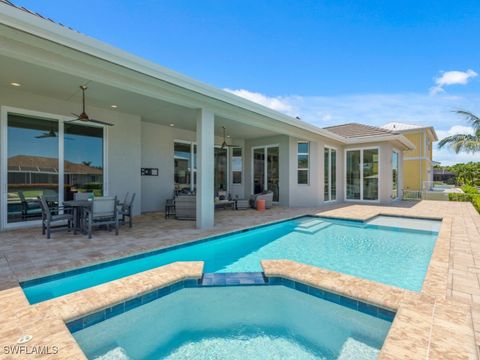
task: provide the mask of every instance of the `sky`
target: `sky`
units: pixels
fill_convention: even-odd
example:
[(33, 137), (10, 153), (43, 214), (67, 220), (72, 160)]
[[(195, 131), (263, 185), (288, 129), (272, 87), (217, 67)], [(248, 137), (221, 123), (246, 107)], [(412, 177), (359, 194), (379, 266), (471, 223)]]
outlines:
[[(463, 109), (480, 114), (480, 25), (480, 2), (476, 0), (395, 1), (373, 0), (346, 1), (342, 0), (322, 1), (195, 0), (127, 1), (18, 0), (14, 2), (72, 27), (85, 34), (199, 80), (242, 96), (321, 127), (348, 122), (356, 122), (379, 126), (392, 121), (434, 126), (440, 139), (454, 133), (473, 131), (463, 119), (454, 110)], [(434, 159), (446, 165), (466, 161), (480, 161), (480, 155), (464, 154), (456, 155), (446, 149), (434, 149)]]

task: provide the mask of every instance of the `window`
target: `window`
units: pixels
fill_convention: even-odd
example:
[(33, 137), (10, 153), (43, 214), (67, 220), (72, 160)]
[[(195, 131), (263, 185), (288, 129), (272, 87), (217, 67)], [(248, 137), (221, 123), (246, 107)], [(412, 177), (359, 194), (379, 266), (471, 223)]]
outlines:
[(44, 196), (48, 203), (54, 206), (61, 204), (65, 200), (71, 200), (75, 192), (91, 191), (100, 197), (104, 192), (104, 127), (82, 125), (77, 123), (64, 122), (60, 117), (56, 119), (10, 113), (7, 117), (6, 137), (7, 141), (7, 167), (8, 171), (6, 219), (7, 223), (21, 222), (41, 219), (41, 210), (37, 201), (37, 196)]
[(379, 196), (378, 192), (379, 178), (379, 151), (377, 148), (374, 149), (346, 150), (346, 169), (345, 173), (346, 181), (346, 199), (351, 200), (378, 200)]
[(174, 182), (176, 190), (194, 190), (195, 186), (196, 170), (195, 168), (196, 164), (196, 147), (193, 143), (185, 142), (175, 141), (174, 146)]
[(298, 142), (297, 147), (297, 184), (309, 184), (309, 142)]
[(243, 163), (242, 152), (242, 148), (232, 148), (232, 156), (231, 160), (232, 172), (232, 183), (235, 184), (241, 184), (242, 182), (242, 175)]
[(280, 164), (279, 157), (279, 147), (276, 145), (269, 145), (253, 148), (252, 156), (253, 158), (253, 187), (254, 195), (266, 191), (273, 191), (273, 202), (279, 202), (279, 168)]
[(75, 124), (66, 123), (64, 126), (64, 182), (65, 200), (72, 200), (75, 192), (92, 192), (97, 196), (103, 196), (103, 146), (103, 135), (104, 129), (100, 127), (86, 126)]
[(398, 152), (394, 151), (392, 153), (392, 196), (391, 194), (392, 199), (397, 199), (398, 197), (398, 181), (399, 161), (399, 157)]
[(336, 200), (336, 150), (332, 148), (325, 147), (324, 152), (324, 201), (332, 201)]

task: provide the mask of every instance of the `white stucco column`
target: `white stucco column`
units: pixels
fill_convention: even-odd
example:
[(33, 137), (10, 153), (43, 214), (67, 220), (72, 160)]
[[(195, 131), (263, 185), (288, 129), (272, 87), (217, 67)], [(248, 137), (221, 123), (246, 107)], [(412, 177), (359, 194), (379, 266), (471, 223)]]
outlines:
[(213, 228), (214, 224), (214, 113), (206, 109), (200, 109), (197, 114), (196, 127), (197, 149), (197, 174), (196, 197), (196, 228), (205, 229)]

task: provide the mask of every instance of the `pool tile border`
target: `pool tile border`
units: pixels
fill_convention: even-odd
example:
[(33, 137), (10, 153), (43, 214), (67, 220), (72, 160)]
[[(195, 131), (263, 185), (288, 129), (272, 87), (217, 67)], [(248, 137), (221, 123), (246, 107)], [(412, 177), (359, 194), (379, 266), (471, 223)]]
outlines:
[[(147, 257), (154, 256), (168, 251), (180, 249), (186, 247), (211, 241), (217, 240), (223, 237), (252, 231), (258, 229), (306, 217), (333, 220), (355, 222), (359, 223), (359, 226), (364, 227), (376, 228), (380, 229), (387, 228), (392, 231), (391, 227), (387, 227), (380, 225), (370, 225), (366, 223), (372, 219), (379, 216), (386, 216), (395, 217), (396, 215), (379, 214), (366, 219), (352, 219), (319, 215), (311, 215), (301, 215), (289, 218), (238, 230), (197, 239), (184, 243), (154, 250), (136, 254), (99, 263), (85, 266), (53, 274), (20, 281), (19, 283), (22, 288), (39, 284), (46, 282), (80, 274), (118, 264)], [(419, 233), (433, 233), (437, 234), (437, 232), (422, 230), (415, 230), (400, 228), (393, 231)], [(398, 216), (405, 218), (417, 218), (410, 216)], [(441, 219), (431, 218), (427, 220), (434, 220), (441, 221)]]
[(295, 290), (351, 309), (386, 321), (392, 322), (395, 316), (395, 312), (351, 298), (314, 287), (282, 277), (267, 277), (261, 272), (254, 272), (250, 273), (204, 273), (200, 279), (192, 279), (182, 280), (167, 286), (149, 292), (132, 299), (127, 300), (112, 306), (86, 315), (65, 323), (71, 333), (74, 333), (124, 313), (185, 288), (237, 287), (240, 286), (284, 286)]
[(283, 223), (305, 217), (318, 218), (322, 218), (320, 216), (309, 214), (304, 214), (284, 219), (278, 220), (236, 230), (204, 237), (179, 244), (141, 252), (136, 254), (132, 254), (122, 257), (109, 260), (101, 260), (97, 263), (83, 266), (63, 271), (45, 275), (32, 277), (32, 278), (19, 281), (20, 287), (30, 286), (49, 281), (64, 278), (70, 276), (84, 273), (90, 271), (129, 261), (156, 255), (161, 253), (211, 241), (227, 236), (243, 233), (262, 228)]

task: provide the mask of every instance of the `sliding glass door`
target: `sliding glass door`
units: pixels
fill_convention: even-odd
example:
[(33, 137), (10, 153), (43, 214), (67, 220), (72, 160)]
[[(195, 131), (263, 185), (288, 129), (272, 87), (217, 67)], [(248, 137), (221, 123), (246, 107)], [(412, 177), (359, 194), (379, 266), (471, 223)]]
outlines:
[(324, 201), (336, 201), (336, 150), (332, 148), (325, 147), (324, 152)]
[(280, 166), (279, 157), (279, 146), (267, 146), (261, 147), (253, 148), (253, 189), (254, 195), (266, 191), (273, 191), (273, 201), (279, 201), (279, 170)]
[(82, 125), (65, 122), (62, 117), (46, 116), (41, 113), (25, 111), (7, 112), (3, 114), (1, 125), (2, 141), (1, 153), (3, 190), (1, 195), (2, 215), (1, 221), (4, 226), (26, 222), (41, 220), (41, 211), (37, 197), (42, 195), (50, 206), (59, 206), (62, 201), (72, 199), (75, 192), (91, 191), (100, 196), (104, 190), (104, 127)]
[(51, 204), (57, 205), (59, 200), (59, 123), (55, 120), (40, 119), (17, 115), (9, 115), (7, 125), (7, 223), (11, 223), (41, 219), (41, 210), (37, 200), (37, 196), (44, 195)]
[(361, 200), (361, 150), (355, 150), (353, 151), (347, 151), (346, 156), (346, 199), (351, 200)]
[(346, 187), (346, 192), (345, 196), (347, 200), (360, 200), (375, 201), (379, 199), (379, 151), (378, 148), (371, 149), (346, 150), (346, 167), (345, 171)]

